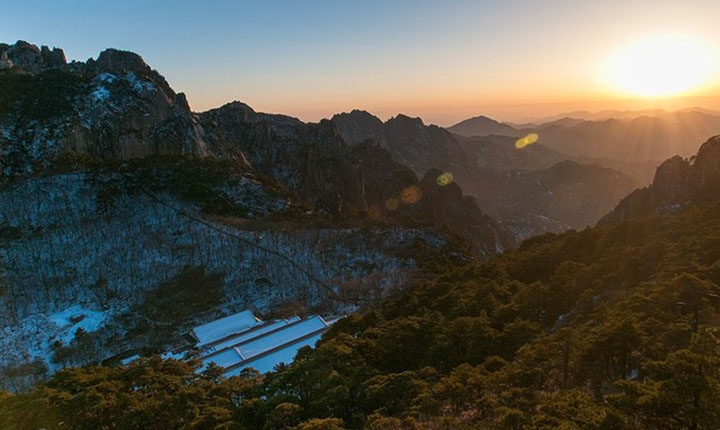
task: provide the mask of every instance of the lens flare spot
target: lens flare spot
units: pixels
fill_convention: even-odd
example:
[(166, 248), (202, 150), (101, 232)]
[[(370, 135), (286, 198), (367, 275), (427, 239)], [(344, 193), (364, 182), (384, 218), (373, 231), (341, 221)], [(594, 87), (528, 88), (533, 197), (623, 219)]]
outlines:
[(515, 146), (517, 149), (521, 149), (533, 144), (537, 142), (539, 138), (539, 135), (535, 133), (531, 133), (519, 139), (515, 142)]
[(393, 211), (397, 210), (399, 208), (400, 204), (399, 200), (394, 197), (390, 197), (392, 198), (388, 198), (385, 202), (385, 206), (388, 210)]
[(400, 196), (402, 203), (408, 205), (416, 203), (422, 198), (422, 190), (418, 187), (413, 185), (413, 186), (408, 187), (403, 190)]
[(454, 177), (452, 173), (446, 172), (438, 176), (436, 181), (438, 186), (445, 186), (450, 184), (454, 181)]
[(374, 205), (367, 208), (367, 217), (372, 220), (376, 220), (380, 218), (382, 213), (381, 208), (378, 206)]

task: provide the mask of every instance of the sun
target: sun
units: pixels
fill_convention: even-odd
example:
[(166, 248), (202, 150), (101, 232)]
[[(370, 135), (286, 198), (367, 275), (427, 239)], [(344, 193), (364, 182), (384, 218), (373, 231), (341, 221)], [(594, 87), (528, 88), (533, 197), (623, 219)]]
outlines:
[(710, 82), (716, 75), (716, 64), (713, 53), (709, 46), (699, 38), (687, 35), (657, 35), (632, 42), (616, 52), (607, 64), (605, 75), (613, 87), (627, 95), (647, 97), (664, 97), (680, 95), (696, 90)]

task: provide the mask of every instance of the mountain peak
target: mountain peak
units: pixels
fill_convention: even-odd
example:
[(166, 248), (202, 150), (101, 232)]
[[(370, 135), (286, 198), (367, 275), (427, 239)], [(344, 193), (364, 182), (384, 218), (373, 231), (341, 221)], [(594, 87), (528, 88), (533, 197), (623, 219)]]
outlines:
[(32, 74), (36, 74), (48, 69), (60, 67), (66, 65), (66, 58), (63, 50), (55, 47), (51, 50), (44, 45), (39, 48), (35, 45), (19, 39), (15, 44), (11, 45), (0, 42), (0, 70), (5, 69), (18, 68), (24, 71)]
[(452, 126), (447, 128), (447, 130), (455, 134), (468, 137), (475, 136), (501, 135), (517, 137), (522, 133), (510, 125), (501, 123), (493, 119), (486, 116), (481, 115), (460, 122)]
[(419, 127), (425, 126), (423, 120), (419, 117), (411, 117), (405, 114), (399, 113), (394, 117), (388, 120), (387, 123), (394, 123), (392, 122), (403, 124), (413, 124)]
[(128, 72), (134, 72), (142, 74), (149, 74), (152, 70), (145, 62), (141, 56), (133, 52), (114, 49), (113, 48), (102, 51), (95, 62), (100, 71), (117, 75), (124, 74)]

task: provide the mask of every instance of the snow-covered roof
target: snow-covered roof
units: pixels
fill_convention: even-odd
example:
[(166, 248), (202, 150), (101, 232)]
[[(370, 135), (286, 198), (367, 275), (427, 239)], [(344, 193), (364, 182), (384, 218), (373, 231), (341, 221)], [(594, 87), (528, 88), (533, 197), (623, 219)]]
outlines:
[(236, 335), (225, 338), (218, 342), (214, 342), (203, 350), (204, 354), (207, 354), (222, 350), (226, 348), (246, 342), (254, 338), (279, 329), (287, 325), (300, 321), (299, 317), (296, 316), (288, 319), (283, 319), (262, 323), (251, 328)]
[(198, 345), (201, 346), (212, 342), (217, 341), (234, 334), (243, 332), (261, 323), (250, 310), (246, 310), (239, 313), (210, 322), (206, 324), (195, 327), (192, 331), (193, 335), (198, 341)]
[(305, 319), (294, 318), (289, 320), (279, 320), (266, 323), (259, 327), (255, 328), (207, 349), (200, 358), (206, 365), (212, 362), (224, 369), (227, 376), (238, 373), (244, 368), (253, 367), (262, 372), (270, 371), (278, 364), (282, 362), (291, 362), (299, 348), (306, 345), (313, 346), (322, 335), (329, 327), (323, 318), (318, 316), (312, 316)]
[(323, 333), (319, 333), (310, 337), (302, 339), (296, 342), (281, 348), (245, 361), (225, 372), (223, 376), (228, 377), (239, 375), (242, 370), (249, 368), (253, 368), (262, 373), (266, 373), (273, 370), (279, 363), (291, 363), (300, 348), (307, 346), (313, 347), (321, 337)]

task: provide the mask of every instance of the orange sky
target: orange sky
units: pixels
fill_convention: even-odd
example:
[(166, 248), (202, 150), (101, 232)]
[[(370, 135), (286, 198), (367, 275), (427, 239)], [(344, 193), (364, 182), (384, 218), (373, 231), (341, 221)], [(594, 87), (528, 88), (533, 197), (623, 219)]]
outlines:
[[(259, 2), (246, 0), (169, 3), (153, 0), (75, 4), (45, 0), (25, 0), (0, 14), (0, 41), (13, 42), (18, 39), (64, 48), (69, 59), (85, 60), (110, 47), (139, 52), (150, 65), (162, 73), (176, 90), (185, 92), (193, 109), (199, 112), (238, 99), (261, 111), (289, 114), (310, 122), (359, 107), (385, 118), (401, 113), (422, 117), (427, 122), (446, 126), (471, 116), (484, 115), (507, 121), (524, 121), (574, 110), (681, 108), (696, 106), (720, 110), (720, 71), (701, 90), (679, 98), (642, 98), (620, 91), (623, 82), (609, 83), (607, 66), (618, 52), (649, 36), (691, 37), (701, 42), (710, 61), (694, 69), (709, 69), (720, 56), (720, 2), (713, 0), (606, 0), (600, 3), (563, 0), (382, 0), (347, 2), (328, 0)], [(661, 65), (643, 72), (654, 77), (655, 71), (689, 62), (676, 53), (653, 61)], [(646, 62), (625, 61), (635, 68), (642, 68)]]

